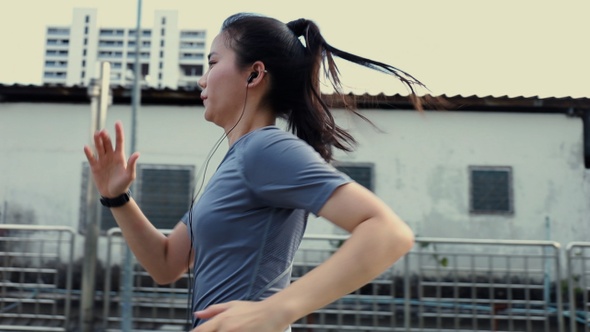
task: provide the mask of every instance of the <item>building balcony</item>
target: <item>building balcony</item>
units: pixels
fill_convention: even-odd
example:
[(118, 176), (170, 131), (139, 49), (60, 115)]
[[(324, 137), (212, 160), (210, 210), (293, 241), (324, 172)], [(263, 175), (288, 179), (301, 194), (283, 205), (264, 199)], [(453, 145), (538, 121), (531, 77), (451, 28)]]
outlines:
[[(142, 52), (141, 54), (140, 52), (140, 61), (143, 61), (147, 59), (149, 60), (150, 58), (150, 54), (146, 52)], [(126, 58), (128, 60), (132, 62), (135, 60), (135, 52), (128, 52)]]
[(98, 60), (104, 60), (108, 61), (112, 59), (121, 60), (123, 59), (123, 55), (121, 54), (99, 54), (97, 57)]
[(67, 77), (67, 73), (65, 72), (53, 72), (45, 71), (43, 76), (44, 80), (50, 79), (53, 80), (53, 79), (58, 80), (65, 80)]
[(48, 29), (47, 27), (46, 34), (49, 36), (68, 36), (70, 32), (70, 29), (66, 27), (49, 27)]
[(55, 60), (67, 59), (68, 57), (68, 53), (66, 52), (64, 53), (45, 53), (45, 59), (57, 59)]
[(47, 40), (46, 42), (46, 46), (48, 46), (52, 48), (63, 49), (65, 48), (66, 50), (69, 46), (69, 40)]
[(185, 30), (180, 32), (180, 40), (200, 40), (204, 41), (206, 38), (206, 31), (189, 31)]
[(116, 38), (125, 36), (125, 31), (120, 29), (102, 29), (99, 31), (99, 35), (102, 39), (102, 37), (116, 37)]
[(100, 40), (98, 46), (99, 49), (106, 48), (120, 48), (124, 47), (124, 42), (122, 41), (110, 41)]
[(67, 61), (46, 61), (44, 65), (44, 68), (46, 68), (50, 70), (55, 70), (60, 69), (67, 68)]

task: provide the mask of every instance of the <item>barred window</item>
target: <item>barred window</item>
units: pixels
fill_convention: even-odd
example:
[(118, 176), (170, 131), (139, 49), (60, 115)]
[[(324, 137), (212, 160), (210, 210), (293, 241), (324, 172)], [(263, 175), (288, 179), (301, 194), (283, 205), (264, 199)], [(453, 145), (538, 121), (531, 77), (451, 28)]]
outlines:
[(513, 200), (512, 179), (512, 167), (469, 166), (470, 180), (470, 212), (477, 214), (514, 214)]
[(373, 176), (374, 164), (370, 163), (355, 163), (339, 162), (334, 165), (336, 169), (348, 175), (352, 179), (363, 186), (372, 191), (373, 191), (374, 187), (373, 182)]
[(147, 218), (159, 229), (172, 229), (189, 208), (191, 203), (193, 171), (192, 167), (176, 166), (158, 166), (154, 165), (150, 166), (143, 165), (140, 170), (137, 186), (139, 191), (138, 196), (139, 204)]
[[(137, 177), (135, 185), (135, 191), (132, 195), (146, 216), (157, 229), (172, 229), (189, 208), (192, 197), (192, 192), (194, 173), (194, 166), (174, 165), (161, 165), (139, 164), (137, 168)], [(89, 167), (86, 161), (82, 168), (82, 182), (79, 221), (80, 229), (84, 231), (86, 222), (86, 202), (88, 183)], [(109, 209), (100, 206), (101, 230), (105, 231), (111, 228), (118, 227)]]

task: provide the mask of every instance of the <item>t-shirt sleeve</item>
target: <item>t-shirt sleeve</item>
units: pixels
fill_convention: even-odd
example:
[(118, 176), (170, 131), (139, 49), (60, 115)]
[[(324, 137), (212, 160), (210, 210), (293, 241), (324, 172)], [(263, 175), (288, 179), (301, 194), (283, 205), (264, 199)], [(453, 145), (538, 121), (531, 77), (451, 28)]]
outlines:
[(243, 158), (245, 182), (255, 195), (272, 206), (287, 208), (303, 209), (317, 215), (337, 187), (352, 181), (348, 176), (342, 173), (326, 162), (320, 156), (313, 148), (303, 141), (288, 133), (277, 131), (273, 131), (252, 138), (248, 143)]

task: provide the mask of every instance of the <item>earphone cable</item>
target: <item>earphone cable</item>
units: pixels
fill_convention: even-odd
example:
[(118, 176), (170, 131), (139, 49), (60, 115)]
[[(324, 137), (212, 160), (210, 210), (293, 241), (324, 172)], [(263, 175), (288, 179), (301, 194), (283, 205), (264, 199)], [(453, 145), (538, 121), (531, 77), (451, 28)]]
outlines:
[[(211, 159), (218, 149), (220, 145), (238, 125), (244, 116), (248, 94), (248, 86), (246, 86), (246, 91), (242, 111), (236, 123), (225, 133), (217, 140), (213, 147), (209, 152), (206, 158), (206, 161), (202, 173), (197, 175), (197, 179), (189, 208), (188, 218), (188, 222), (190, 246), (187, 259), (188, 285), (187, 284), (188, 291), (187, 308), (188, 306), (187, 325), (191, 326), (192, 318), (193, 287), (193, 283), (191, 273), (191, 254), (193, 250), (193, 240), (194, 236), (192, 222), (193, 208), (195, 202), (203, 187), (208, 166)], [(200, 182), (197, 189), (197, 183)]]

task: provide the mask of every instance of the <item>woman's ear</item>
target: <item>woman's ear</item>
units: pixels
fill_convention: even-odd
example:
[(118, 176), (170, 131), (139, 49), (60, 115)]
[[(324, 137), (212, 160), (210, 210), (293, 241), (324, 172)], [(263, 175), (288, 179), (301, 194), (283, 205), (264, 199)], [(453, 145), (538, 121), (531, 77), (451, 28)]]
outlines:
[(247, 79), (247, 83), (250, 87), (251, 84), (257, 83), (256, 84), (262, 80), (267, 72), (265, 68), (264, 63), (260, 61), (257, 61), (253, 63), (251, 67), (251, 71)]

